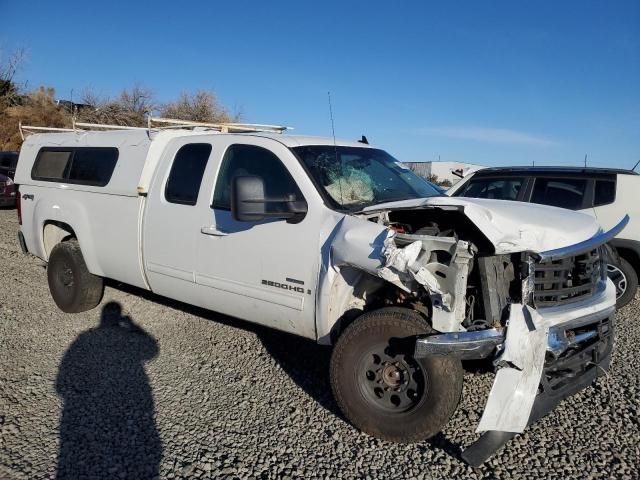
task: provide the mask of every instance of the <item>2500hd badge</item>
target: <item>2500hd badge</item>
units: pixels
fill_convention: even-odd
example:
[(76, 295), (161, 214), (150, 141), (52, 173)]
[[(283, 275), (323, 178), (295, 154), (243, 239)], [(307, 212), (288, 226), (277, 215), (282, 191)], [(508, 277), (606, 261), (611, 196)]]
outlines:
[[(306, 290), (302, 287), (297, 286), (268, 280), (262, 280), (261, 283), (265, 285), (286, 290), (293, 291), (304, 294)], [(312, 291), (308, 290), (308, 295)]]

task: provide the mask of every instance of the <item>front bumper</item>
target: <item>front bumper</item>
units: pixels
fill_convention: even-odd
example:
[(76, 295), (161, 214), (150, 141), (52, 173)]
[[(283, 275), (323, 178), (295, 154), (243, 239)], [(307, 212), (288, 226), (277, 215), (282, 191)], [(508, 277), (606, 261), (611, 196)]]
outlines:
[(610, 280), (604, 280), (591, 298), (572, 303), (570, 308), (564, 305), (535, 309), (519, 304), (512, 304), (507, 328), (468, 332), (447, 333), (417, 338), (415, 356), (422, 357), (434, 355), (457, 356), (462, 359), (476, 359), (492, 356), (498, 369), (478, 430), (485, 433), (462, 453), (462, 459), (472, 466), (478, 466), (483, 463), (518, 433), (554, 409), (561, 401), (586, 387), (608, 370), (613, 346), (613, 321), (615, 310), (615, 288)]
[[(533, 404), (527, 425), (531, 425), (550, 412), (564, 399), (570, 397), (591, 384), (598, 376), (605, 375), (609, 368), (613, 348), (614, 334), (614, 317), (611, 316), (577, 328), (585, 332), (594, 331), (595, 335), (590, 336), (587, 340), (571, 347), (557, 357), (548, 350), (538, 391)], [(462, 459), (472, 466), (478, 466), (483, 463), (518, 433), (513, 432), (495, 431), (485, 431), (480, 438), (462, 453)]]

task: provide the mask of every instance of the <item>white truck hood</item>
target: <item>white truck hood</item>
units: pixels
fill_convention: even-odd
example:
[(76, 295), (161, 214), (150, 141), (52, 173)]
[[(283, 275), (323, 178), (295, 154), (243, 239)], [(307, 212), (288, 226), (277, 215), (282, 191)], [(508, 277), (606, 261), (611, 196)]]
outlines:
[(364, 212), (386, 209), (428, 206), (444, 206), (463, 207), (465, 214), (493, 244), (497, 254), (509, 253), (530, 250), (536, 252), (552, 250), (581, 242), (594, 236), (602, 229), (593, 217), (585, 214), (555, 207), (521, 202), (499, 200), (441, 196), (429, 198), (386, 203), (366, 208)]

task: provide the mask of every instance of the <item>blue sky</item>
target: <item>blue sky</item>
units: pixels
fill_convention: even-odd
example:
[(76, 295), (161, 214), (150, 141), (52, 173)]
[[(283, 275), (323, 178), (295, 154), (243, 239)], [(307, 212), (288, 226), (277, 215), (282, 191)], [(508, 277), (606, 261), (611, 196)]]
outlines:
[(326, 92), (331, 91), (337, 137), (358, 138), (362, 134), (403, 161), (443, 159), (494, 165), (525, 164), (581, 164), (586, 152), (590, 165), (630, 167), (640, 158), (640, 1), (598, 1), (338, 2), (248, 2), (181, 2), (158, 0), (151, 2), (30, 1), (0, 0), (0, 45), (4, 51), (25, 46), (29, 57), (20, 77), (32, 87), (42, 84), (55, 87), (61, 99), (90, 87), (103, 95), (113, 95), (137, 81), (153, 89), (161, 101), (173, 98), (183, 90), (213, 89), (227, 107), (241, 109), (245, 121), (291, 125), (300, 134), (329, 135), (331, 131)]

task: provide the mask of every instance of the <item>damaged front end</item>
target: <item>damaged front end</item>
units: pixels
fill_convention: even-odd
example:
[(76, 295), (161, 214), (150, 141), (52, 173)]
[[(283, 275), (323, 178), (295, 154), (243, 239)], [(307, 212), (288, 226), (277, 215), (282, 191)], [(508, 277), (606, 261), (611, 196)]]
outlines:
[[(602, 233), (593, 220), (584, 215), (563, 213), (560, 209), (539, 208), (539, 217), (515, 231), (518, 219), (506, 217), (508, 210), (502, 203), (495, 211), (475, 204), (465, 205), (447, 204), (443, 198), (437, 203), (369, 211), (359, 217), (344, 216), (331, 237), (329, 254), (321, 276), (330, 287), (323, 291), (319, 299), (326, 302), (327, 320), (319, 331), (321, 339), (329, 337), (330, 328), (363, 312), (384, 306), (380, 300), (419, 311), (430, 320), (435, 333), (416, 338), (414, 357), (454, 356), (463, 360), (490, 359), (495, 369), (496, 376), (477, 430), (482, 436), (461, 455), (471, 465), (480, 465), (515, 435), (550, 411), (563, 399), (579, 391), (608, 369), (613, 341), (613, 317), (615, 310), (615, 289), (606, 276), (607, 242), (621, 231), (628, 222), (628, 216), (608, 232)], [(568, 233), (543, 224), (543, 217), (547, 214), (572, 225), (574, 230)], [(553, 249), (581, 237), (588, 240), (558, 249)]]
[[(420, 253), (416, 255), (414, 243), (398, 251), (398, 246), (386, 248), (387, 268), (394, 276), (382, 268), (379, 276), (406, 286), (416, 282), (423, 286), (438, 303), (433, 303), (433, 317), (447, 318), (436, 329), (444, 333), (417, 338), (415, 356), (456, 355), (463, 359), (493, 358), (496, 377), (477, 430), (482, 436), (461, 454), (464, 460), (474, 466), (482, 464), (512, 437), (549, 412), (562, 400), (589, 385), (598, 375), (607, 371), (613, 346), (613, 315), (615, 311), (615, 290), (606, 277), (606, 243), (624, 228), (628, 220), (626, 216), (615, 228), (576, 245), (546, 252), (483, 256), (477, 259), (478, 272), (484, 316), (484, 322), (469, 322), (469, 306), (465, 309), (456, 293), (465, 291), (469, 265), (468, 254), (474, 255), (473, 249), (465, 242), (458, 241), (452, 250), (452, 261), (443, 272), (457, 276), (445, 288), (437, 274), (441, 267), (420, 266)], [(453, 319), (463, 319), (456, 325)]]

